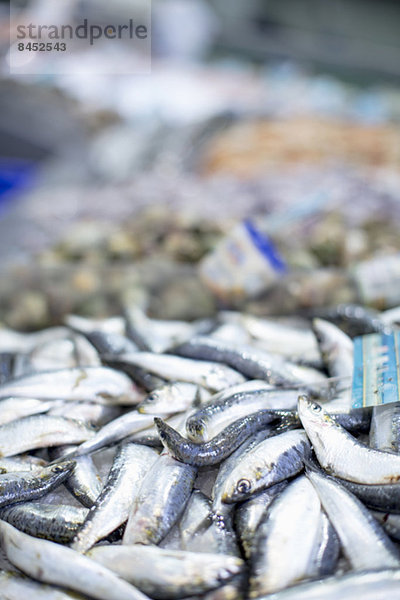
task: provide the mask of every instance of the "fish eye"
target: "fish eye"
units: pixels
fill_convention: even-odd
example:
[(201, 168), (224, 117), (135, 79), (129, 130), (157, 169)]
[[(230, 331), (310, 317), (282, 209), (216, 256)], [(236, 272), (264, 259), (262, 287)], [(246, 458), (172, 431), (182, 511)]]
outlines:
[(58, 473), (63, 471), (63, 467), (59, 465), (57, 465), (53, 467), (52, 470), (53, 473)]
[(321, 406), (315, 403), (312, 406), (312, 408), (313, 412), (317, 413), (321, 412)]
[(251, 487), (251, 483), (249, 480), (245, 479), (240, 479), (242, 480), (239, 480), (236, 486), (237, 491), (242, 494), (248, 493), (250, 491)]

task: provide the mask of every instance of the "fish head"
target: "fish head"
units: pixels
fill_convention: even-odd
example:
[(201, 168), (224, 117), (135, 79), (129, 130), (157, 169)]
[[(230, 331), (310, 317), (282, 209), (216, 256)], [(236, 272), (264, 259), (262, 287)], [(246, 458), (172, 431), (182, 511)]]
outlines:
[(336, 425), (335, 421), (332, 418), (322, 407), (322, 406), (305, 395), (303, 396), (299, 396), (298, 403), (298, 414), (305, 430), (308, 434), (309, 427), (316, 427)]
[(236, 472), (232, 472), (230, 477), (228, 477), (221, 493), (221, 499), (223, 503), (230, 504), (242, 501), (250, 497), (256, 489), (255, 483), (249, 475), (240, 475), (239, 479), (235, 473)]

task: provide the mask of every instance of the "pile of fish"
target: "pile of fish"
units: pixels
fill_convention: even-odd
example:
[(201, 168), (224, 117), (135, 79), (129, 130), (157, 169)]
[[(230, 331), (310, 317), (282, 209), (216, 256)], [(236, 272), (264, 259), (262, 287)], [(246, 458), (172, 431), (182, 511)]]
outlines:
[(0, 599), (15, 600), (31, 596), (42, 599), (92, 598), (108, 600), (175, 600), (201, 597), (205, 600), (268, 599), (376, 599), (400, 595), (400, 402), (367, 409), (352, 409), (353, 340), (347, 332), (391, 331), (399, 326), (400, 308), (373, 315), (359, 306), (340, 306), (310, 321), (294, 319), (267, 319), (236, 312), (219, 312), (215, 318), (190, 322), (153, 320), (137, 308), (126, 309), (124, 315), (96, 321), (69, 314), (64, 326), (27, 334), (0, 329)]

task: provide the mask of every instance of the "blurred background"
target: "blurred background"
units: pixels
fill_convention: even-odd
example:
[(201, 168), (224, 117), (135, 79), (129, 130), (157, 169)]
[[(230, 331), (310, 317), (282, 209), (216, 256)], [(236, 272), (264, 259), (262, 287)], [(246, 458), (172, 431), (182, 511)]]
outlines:
[[(217, 308), (242, 308), (260, 314), (294, 313), (340, 302), (358, 302), (380, 309), (400, 304), (400, 3), (388, 0), (302, 0), (152, 0), (152, 74), (148, 75), (82, 73), (41, 75), (9, 75), (9, 3), (0, 2), (0, 276), (0, 323), (18, 329), (33, 329), (60, 322), (68, 311), (98, 317), (120, 312), (125, 304), (139, 304), (155, 317), (192, 319), (213, 314)], [(79, 24), (84, 18), (104, 24), (126, 19), (149, 4), (141, 0), (70, 0), (61, 4), (66, 21)], [(109, 64), (109, 46), (94, 43), (89, 52), (75, 50), (70, 64)], [(28, 0), (19, 4), (24, 15), (47, 15), (49, 0)], [(117, 48), (121, 65), (139, 64), (142, 59), (128, 43)]]

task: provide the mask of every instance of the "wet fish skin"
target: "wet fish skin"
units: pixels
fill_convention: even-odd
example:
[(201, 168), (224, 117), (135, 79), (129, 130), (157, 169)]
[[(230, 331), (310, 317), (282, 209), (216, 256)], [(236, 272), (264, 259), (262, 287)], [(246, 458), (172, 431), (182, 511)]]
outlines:
[(373, 407), (372, 412), (372, 418), (369, 439), (369, 443), (372, 448), (382, 450), (386, 452), (399, 453), (400, 447), (400, 402), (385, 404)]
[(361, 500), (365, 505), (371, 509), (393, 513), (400, 514), (400, 483), (388, 484), (362, 484), (335, 477), (338, 482), (349, 491)]
[(305, 458), (309, 456), (310, 448), (306, 434), (301, 430), (292, 430), (266, 439), (258, 444), (245, 454), (232, 471), (225, 481), (221, 493), (222, 502), (229, 503), (238, 502), (249, 498), (254, 494), (274, 484), (282, 481), (299, 473), (303, 468)]
[(157, 389), (166, 383), (166, 379), (157, 376), (136, 365), (130, 363), (129, 360), (123, 357), (130, 357), (132, 353), (129, 354), (113, 355), (106, 354), (102, 355), (102, 359), (103, 363), (109, 366), (125, 373), (141, 388), (147, 392), (151, 392)]
[(70, 458), (85, 455), (109, 445), (114, 444), (136, 433), (147, 429), (151, 427), (153, 423), (153, 415), (141, 415), (136, 410), (132, 410), (108, 423), (101, 428), (93, 437), (80, 445), (73, 451), (67, 455)]
[(220, 400), (216, 400), (213, 396), (207, 404), (192, 414), (187, 420), (186, 425), (187, 435), (192, 441), (199, 442), (205, 442), (221, 432), (226, 426), (235, 421), (250, 414), (264, 409), (287, 410), (295, 409), (297, 405), (297, 401), (300, 391), (298, 390), (292, 390), (264, 389), (262, 387), (259, 389), (235, 393)]
[(165, 415), (169, 415), (175, 412), (182, 412), (190, 408), (191, 406), (204, 404), (210, 396), (209, 392), (205, 389), (195, 384), (180, 382), (168, 383), (152, 391), (137, 407), (138, 412), (142, 414)]
[(257, 433), (246, 441), (234, 452), (226, 459), (221, 463), (213, 486), (211, 495), (213, 503), (213, 518), (223, 526), (225, 519), (232, 520), (233, 514), (234, 504), (228, 504), (222, 501), (222, 496), (226, 487), (228, 479), (241, 461), (245, 459), (248, 454), (259, 444), (267, 439), (285, 432), (292, 427), (284, 424), (276, 427), (271, 426), (267, 426), (264, 431)]
[(400, 541), (400, 514), (392, 514), (387, 512), (383, 512), (373, 511), (372, 514), (375, 519), (379, 522), (387, 534), (389, 535), (391, 539), (396, 541), (396, 542)]
[(322, 515), (320, 500), (313, 486), (303, 474), (291, 482), (280, 495), (276, 496), (269, 508), (257, 532), (257, 540), (251, 557), (250, 578), (250, 598), (257, 598), (266, 594), (278, 591), (301, 580), (313, 577), (318, 574), (318, 565), (316, 561)]
[(94, 347), (100, 355), (117, 355), (129, 352), (134, 352), (138, 350), (137, 346), (134, 342), (124, 335), (113, 332), (107, 332), (96, 329), (85, 333), (88, 340)]
[(163, 452), (153, 464), (144, 478), (137, 496), (132, 506), (123, 538), (123, 544), (142, 544), (146, 545), (159, 543), (170, 530), (180, 517), (190, 497), (197, 471), (194, 467), (178, 461)]
[(182, 381), (197, 384), (216, 392), (231, 386), (244, 382), (244, 377), (237, 371), (225, 365), (204, 360), (195, 360), (170, 354), (159, 354), (147, 352), (136, 352), (138, 353), (125, 354), (118, 357), (119, 361), (131, 364), (146, 370), (153, 374), (170, 381)]
[(213, 553), (240, 557), (240, 552), (234, 530), (225, 520), (224, 527), (221, 527), (217, 520), (213, 518), (212, 503), (201, 491), (194, 489), (181, 517), (170, 533), (171, 537), (175, 529), (178, 531), (178, 537), (180, 541), (179, 549), (189, 551), (200, 553)]
[(13, 457), (0, 458), (0, 474), (11, 472), (26, 471), (36, 471), (48, 465), (46, 461), (38, 457), (27, 454), (22, 454), (17, 456)]
[(364, 570), (394, 568), (400, 568), (400, 555), (397, 549), (374, 518), (361, 502), (332, 478), (319, 471), (308, 469), (307, 476), (320, 497), (321, 503), (337, 533), (340, 539), (342, 548), (353, 569), (358, 570)]
[(49, 412), (54, 407), (60, 407), (60, 401), (45, 401), (33, 398), (18, 398), (10, 397), (0, 400), (0, 425), (2, 425), (18, 419), (27, 416)]
[(58, 403), (51, 408), (48, 412), (49, 415), (67, 417), (75, 419), (96, 427), (101, 427), (121, 415), (122, 409), (117, 406), (100, 404), (92, 402), (70, 402), (66, 402)]
[(315, 557), (315, 563), (317, 570), (318, 576), (322, 577), (330, 575), (334, 573), (336, 569), (340, 553), (340, 542), (335, 530), (328, 518), (325, 512), (322, 512), (322, 518), (320, 524), (318, 547), (318, 551)]
[(174, 348), (169, 352), (194, 359), (209, 360), (223, 363), (235, 369), (250, 379), (262, 379), (275, 385), (293, 386), (297, 385), (312, 386), (326, 379), (320, 371), (309, 367), (304, 367), (291, 363), (280, 356), (257, 349), (251, 346), (242, 345), (237, 347), (231, 344), (227, 344), (211, 338), (199, 336)]
[(288, 360), (317, 367), (321, 367), (321, 358), (316, 338), (308, 323), (306, 327), (293, 326), (279, 322), (272, 319), (259, 317), (249, 314), (245, 314), (228, 311), (224, 311), (221, 316), (223, 321), (229, 323), (238, 321), (253, 339), (253, 344), (266, 351), (284, 355)]
[[(75, 458), (75, 468), (71, 474), (64, 483), (67, 488), (78, 501), (85, 507), (89, 508), (93, 506), (103, 487), (100, 476), (92, 459), (89, 455)], [(61, 446), (48, 451), (51, 460), (63, 458), (76, 448), (75, 446)]]
[(32, 471), (23, 471), (6, 473), (0, 475), (0, 507), (18, 502), (37, 499), (58, 486), (70, 475), (75, 466), (75, 461), (65, 461), (53, 467), (45, 467)]
[(86, 596), (82, 596), (75, 593), (70, 593), (59, 588), (38, 582), (20, 573), (0, 571), (0, 587), (2, 600), (20, 600), (24, 598), (33, 598), (36, 600), (85, 600)]
[(0, 386), (0, 398), (12, 396), (33, 397), (44, 399), (62, 399), (66, 401), (84, 401), (99, 402), (105, 404), (136, 405), (142, 398), (141, 393), (127, 375), (107, 367), (80, 367), (42, 372), (21, 377), (8, 382)]
[(165, 448), (176, 458), (181, 461), (194, 466), (208, 466), (218, 464), (227, 457), (247, 439), (273, 422), (279, 420), (290, 421), (293, 417), (292, 413), (288, 411), (263, 410), (247, 416), (232, 423), (208, 442), (196, 443), (186, 439), (161, 419), (156, 417), (154, 421), (158, 430), (160, 438)]
[(261, 521), (273, 500), (287, 487), (287, 481), (275, 484), (251, 498), (238, 505), (235, 512), (235, 527), (246, 558), (249, 559), (251, 554), (254, 552), (253, 548), (257, 531)]
[(239, 558), (210, 553), (201, 553), (176, 550), (168, 550), (153, 546), (127, 545), (109, 546), (96, 546), (87, 555), (105, 566), (110, 565), (117, 574), (157, 600), (175, 600), (198, 594), (202, 594), (220, 586), (231, 579), (243, 569), (243, 561)]
[(111, 571), (92, 560), (66, 547), (51, 541), (35, 538), (23, 533), (4, 521), (0, 521), (0, 539), (1, 545), (9, 561), (26, 574), (42, 582), (57, 585), (86, 594), (98, 600), (144, 600), (148, 597), (115, 575)]
[(314, 311), (322, 318), (333, 322), (350, 336), (353, 337), (370, 333), (389, 332), (388, 325), (378, 312), (372, 309), (360, 305), (347, 303), (342, 303), (331, 308)]
[(58, 505), (30, 502), (25, 502), (7, 506), (0, 509), (0, 520), (4, 520), (23, 532), (35, 537), (39, 537), (63, 544), (70, 542), (83, 522), (87, 514), (87, 509), (74, 507), (69, 505)]
[(83, 442), (92, 438), (95, 434), (94, 429), (81, 422), (66, 418), (40, 414), (26, 417), (16, 420), (0, 426), (0, 457), (5, 457), (20, 454), (26, 451), (35, 449)]
[(400, 456), (372, 449), (360, 442), (343, 428), (318, 404), (310, 400), (305, 396), (300, 396), (298, 403), (298, 412), (302, 423), (312, 444), (319, 463), (327, 472), (343, 479), (365, 484), (375, 484), (394, 483), (400, 480)]
[(77, 333), (68, 332), (64, 338), (53, 340), (49, 340), (41, 344), (35, 346), (28, 355), (28, 360), (29, 368), (32, 373), (45, 371), (74, 368), (77, 367), (99, 367), (101, 363), (98, 353), (92, 345), (81, 335)]
[(386, 570), (377, 570), (366, 572), (354, 572), (337, 577), (337, 576), (298, 585), (264, 597), (263, 600), (331, 600), (353, 600), (360, 598), (364, 600), (386, 600), (389, 598), (394, 598), (399, 594), (400, 586), (400, 569), (388, 569)]
[[(313, 320), (313, 328), (320, 346), (321, 352), (329, 372), (332, 377), (345, 378), (351, 378), (353, 371), (353, 341), (343, 331), (328, 321), (317, 318)], [(347, 386), (347, 379), (345, 381)]]
[(154, 450), (147, 447), (134, 444), (122, 444), (117, 451), (106, 483), (103, 490), (90, 510), (81, 528), (78, 532), (71, 547), (76, 551), (84, 553), (99, 540), (105, 537), (127, 520), (131, 506), (137, 496), (143, 478), (158, 457), (158, 453)]

